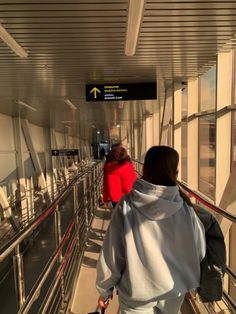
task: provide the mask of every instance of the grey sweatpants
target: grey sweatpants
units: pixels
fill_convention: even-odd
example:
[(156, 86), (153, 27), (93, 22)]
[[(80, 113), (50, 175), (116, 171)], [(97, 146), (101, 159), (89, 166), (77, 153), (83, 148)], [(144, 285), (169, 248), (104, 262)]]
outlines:
[(172, 299), (146, 303), (132, 302), (132, 304), (128, 304), (124, 303), (121, 299), (119, 300), (120, 304), (120, 313), (123, 314), (178, 314), (182, 305), (184, 298), (185, 295), (181, 295), (180, 297)]

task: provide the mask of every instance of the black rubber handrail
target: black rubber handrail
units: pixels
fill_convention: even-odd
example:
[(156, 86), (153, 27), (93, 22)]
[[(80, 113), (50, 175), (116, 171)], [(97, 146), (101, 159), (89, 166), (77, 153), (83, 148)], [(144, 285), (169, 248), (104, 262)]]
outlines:
[(236, 309), (236, 304), (230, 295), (224, 290), (223, 293), (223, 297), (226, 299), (229, 304), (231, 308), (231, 310), (232, 308), (234, 312), (232, 313), (235, 313)]
[(236, 284), (236, 275), (234, 271), (230, 268), (227, 266), (226, 268), (226, 272), (232, 279)]
[[(187, 185), (182, 182), (178, 181), (178, 185), (185, 190), (196, 199), (201, 203), (203, 204), (215, 212), (223, 216), (229, 220), (234, 223), (236, 223), (236, 215), (233, 214), (228, 212), (221, 208), (212, 204), (201, 196), (198, 192), (194, 191), (187, 186)], [(132, 161), (141, 165), (143, 165), (143, 163), (136, 160), (132, 159)]]
[(203, 204), (215, 212), (223, 216), (229, 220), (234, 223), (236, 223), (236, 217), (234, 214), (230, 213), (219, 207), (212, 204), (202, 197), (199, 193), (192, 190), (185, 184), (181, 182), (178, 181), (179, 186), (185, 190), (196, 199)]

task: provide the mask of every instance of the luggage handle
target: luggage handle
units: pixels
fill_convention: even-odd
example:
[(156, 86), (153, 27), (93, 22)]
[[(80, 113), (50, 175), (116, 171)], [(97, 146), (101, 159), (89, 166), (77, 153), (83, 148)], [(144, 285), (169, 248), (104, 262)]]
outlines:
[[(94, 311), (96, 312), (91, 312), (87, 314), (100, 314), (99, 311)], [(107, 309), (103, 308), (101, 310), (101, 314), (105, 314), (105, 310)]]
[[(105, 314), (106, 308), (102, 307), (101, 309), (101, 313), (99, 313), (98, 309), (99, 310), (98, 306), (95, 312), (89, 312), (88, 314)], [(108, 299), (104, 302), (108, 305), (109, 303), (109, 299), (112, 299), (113, 297), (113, 295), (111, 295), (110, 298), (106, 298)]]

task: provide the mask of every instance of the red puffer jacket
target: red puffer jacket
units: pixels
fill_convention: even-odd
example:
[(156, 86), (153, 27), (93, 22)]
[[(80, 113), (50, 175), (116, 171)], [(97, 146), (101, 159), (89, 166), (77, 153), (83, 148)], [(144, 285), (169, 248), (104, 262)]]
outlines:
[(118, 202), (122, 196), (126, 194), (131, 191), (133, 184), (136, 179), (136, 175), (133, 164), (127, 161), (120, 163), (113, 161), (114, 162), (109, 162), (105, 164), (104, 170), (104, 174), (103, 197), (103, 201), (106, 202), (109, 200), (113, 202)]

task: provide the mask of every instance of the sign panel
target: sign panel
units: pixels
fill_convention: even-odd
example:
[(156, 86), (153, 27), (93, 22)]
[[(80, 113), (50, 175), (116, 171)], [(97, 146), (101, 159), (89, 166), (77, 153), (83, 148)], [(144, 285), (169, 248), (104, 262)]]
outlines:
[(52, 150), (52, 156), (77, 156), (78, 154), (78, 149), (56, 149)]
[(136, 100), (157, 99), (157, 91), (156, 82), (152, 82), (150, 83), (144, 83), (122, 84), (106, 84), (102, 85), (100, 84), (86, 85), (86, 101), (111, 101), (132, 100)]

